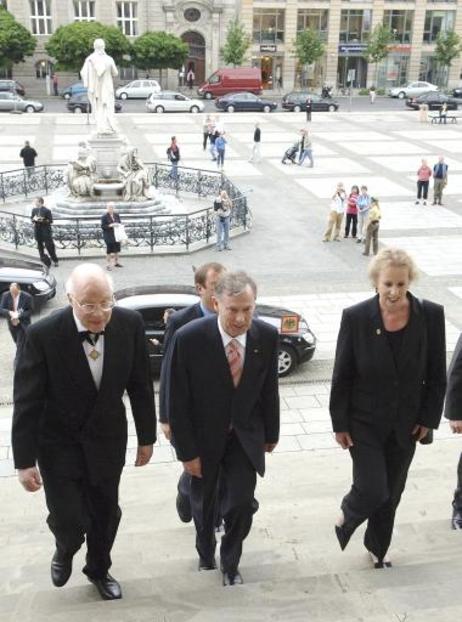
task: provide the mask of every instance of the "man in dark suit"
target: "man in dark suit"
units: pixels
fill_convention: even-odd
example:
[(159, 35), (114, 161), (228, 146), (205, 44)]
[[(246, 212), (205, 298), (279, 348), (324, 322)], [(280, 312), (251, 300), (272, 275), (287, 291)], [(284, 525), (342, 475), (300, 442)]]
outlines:
[[(171, 432), (168, 419), (167, 376), (169, 365), (165, 362), (171, 357), (173, 337), (177, 330), (193, 320), (206, 316), (216, 314), (213, 302), (213, 296), (218, 279), (225, 270), (222, 264), (215, 262), (211, 262), (198, 267), (194, 272), (194, 282), (196, 291), (200, 298), (199, 302), (177, 312), (170, 316), (164, 336), (163, 347), (164, 356), (161, 372), (159, 395), (159, 420), (166, 439), (171, 440)], [(176, 500), (176, 506), (179, 517), (184, 522), (190, 522), (192, 518), (190, 499), (191, 475), (185, 470), (180, 477), (178, 484), (178, 492)]]
[[(49, 268), (52, 260), (56, 268), (59, 264), (52, 235), (51, 225), (53, 221), (52, 213), (44, 204), (44, 199), (38, 196), (35, 200), (35, 206), (32, 210), (31, 215), (31, 219), (34, 226), (34, 235), (37, 243), (40, 259), (45, 266)], [(44, 250), (44, 246), (48, 253), (47, 255)]]
[[(453, 433), (462, 434), (462, 335), (461, 335), (456, 346), (448, 372), (448, 384), (445, 405), (445, 417), (450, 420), (450, 426)], [(457, 474), (457, 485), (452, 503), (453, 509), (453, 513), (451, 523), (454, 530), (462, 530), (462, 452), (458, 463)]]
[(278, 334), (275, 328), (253, 317), (255, 308), (256, 284), (245, 272), (224, 273), (215, 288), (214, 304), (218, 317), (206, 317), (192, 322), (176, 331), (173, 345), (168, 379), (169, 419), (177, 456), (191, 477), (191, 502), (196, 531), (196, 548), (199, 554), (199, 570), (215, 570), (215, 514), (218, 477), (223, 480), (224, 495), (221, 505), (225, 529), (220, 551), (223, 586), (243, 583), (238, 569), (243, 541), (250, 531), (254, 509), (253, 504), (257, 472), (263, 477), (265, 469), (265, 452), (272, 452), (279, 439)]
[(18, 283), (10, 283), (9, 291), (3, 293), (0, 303), (0, 315), (6, 318), (8, 322), (8, 327), (16, 346), (15, 364), (24, 346), (26, 331), (31, 321), (31, 316), (33, 308), (32, 296), (26, 292), (22, 292)]
[(156, 422), (150, 369), (142, 319), (138, 313), (114, 306), (112, 283), (109, 276), (98, 266), (84, 263), (74, 270), (66, 285), (70, 306), (50, 315), (29, 328), (24, 349), (18, 361), (14, 383), (14, 405), (12, 440), (15, 465), (21, 483), (28, 492), (39, 490), (43, 481), (49, 515), (47, 521), (56, 541), (56, 550), (51, 563), (51, 577), (55, 586), (62, 587), (71, 575), (73, 557), (86, 538), (87, 548), (86, 564), (83, 571), (105, 600), (122, 598), (120, 585), (108, 572), (111, 565), (111, 551), (121, 516), (118, 500), (118, 486), (125, 459), (127, 436), (127, 425), (123, 396), (126, 389), (129, 397), (138, 439), (138, 447), (135, 467), (149, 463), (156, 438)]

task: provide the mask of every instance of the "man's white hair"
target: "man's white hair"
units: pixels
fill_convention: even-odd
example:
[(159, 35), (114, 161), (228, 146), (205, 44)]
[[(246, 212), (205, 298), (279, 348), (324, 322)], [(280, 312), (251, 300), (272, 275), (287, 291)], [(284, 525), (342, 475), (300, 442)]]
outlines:
[(106, 283), (112, 294), (113, 290), (113, 283), (112, 279), (102, 267), (96, 264), (88, 263), (83, 263), (75, 268), (67, 280), (65, 285), (66, 293), (69, 294), (73, 294), (77, 286), (83, 283), (87, 283), (93, 281), (102, 281)]

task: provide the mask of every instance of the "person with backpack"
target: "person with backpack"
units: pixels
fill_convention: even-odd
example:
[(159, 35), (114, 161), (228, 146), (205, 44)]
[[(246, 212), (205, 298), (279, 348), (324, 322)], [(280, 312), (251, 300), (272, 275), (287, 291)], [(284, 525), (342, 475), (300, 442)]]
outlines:
[(178, 164), (180, 160), (180, 151), (176, 141), (176, 137), (172, 135), (171, 139), (171, 143), (166, 152), (169, 160), (171, 164), (171, 169), (169, 175), (170, 179), (177, 180), (178, 178)]

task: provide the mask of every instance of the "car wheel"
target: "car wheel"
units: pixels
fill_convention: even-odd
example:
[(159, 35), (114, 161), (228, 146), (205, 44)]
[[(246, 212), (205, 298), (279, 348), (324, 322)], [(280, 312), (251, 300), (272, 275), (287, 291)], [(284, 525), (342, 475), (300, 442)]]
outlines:
[(213, 96), (212, 95), (210, 92), (206, 92), (204, 96), (206, 100), (211, 100)]
[(271, 112), (271, 107), (268, 105), (264, 105), (263, 108), (263, 112), (267, 113)]
[(293, 113), (294, 112), (298, 113), (301, 112), (301, 106), (297, 105), (295, 105), (293, 109)]
[(228, 111), (226, 112), (233, 113), (235, 111), (235, 107), (233, 105), (229, 105), (226, 110)]
[(190, 112), (193, 113), (198, 113), (199, 111), (199, 107), (197, 106), (193, 106), (190, 108)]
[(76, 114), (81, 114), (83, 112), (82, 108), (81, 108), (77, 106), (78, 107), (75, 107), (73, 111), (75, 115)]
[(163, 106), (156, 106), (155, 108), (155, 112), (158, 113), (164, 113), (165, 110)]
[(402, 91), (398, 93), (398, 98), (400, 99), (404, 99), (406, 96), (405, 92), (403, 91)]
[(35, 111), (35, 110), (34, 106), (30, 105), (29, 105), (25, 107), (25, 112), (30, 113), (34, 113)]
[(283, 344), (279, 346), (278, 359), (278, 373), (279, 377), (284, 377), (291, 373), (296, 366), (297, 362), (296, 355), (294, 349), (289, 346)]
[(128, 98), (128, 94), (124, 92), (122, 92), (119, 97), (122, 100), (126, 100)]
[(328, 107), (328, 111), (331, 112), (335, 112), (336, 110), (336, 106), (332, 104), (331, 103)]

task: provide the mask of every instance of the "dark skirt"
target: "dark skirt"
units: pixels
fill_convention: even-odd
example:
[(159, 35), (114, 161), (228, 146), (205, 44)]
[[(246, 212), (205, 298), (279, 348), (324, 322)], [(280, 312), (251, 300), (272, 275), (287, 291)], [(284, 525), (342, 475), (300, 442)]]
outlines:
[(120, 243), (118, 242), (111, 242), (107, 241), (106, 244), (106, 254), (120, 253), (121, 247)]

